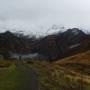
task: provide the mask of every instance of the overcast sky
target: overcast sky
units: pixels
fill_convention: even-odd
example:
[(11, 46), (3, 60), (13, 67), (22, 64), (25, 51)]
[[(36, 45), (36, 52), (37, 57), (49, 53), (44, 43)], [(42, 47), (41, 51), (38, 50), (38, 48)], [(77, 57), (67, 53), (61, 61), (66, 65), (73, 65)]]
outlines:
[(90, 0), (0, 0), (0, 30), (1, 32), (2, 28), (8, 28), (23, 29), (30, 32), (40, 32), (42, 33), (46, 31), (40, 31), (44, 29), (38, 29), (43, 26), (44, 27), (49, 26), (54, 24), (59, 25), (64, 25), (66, 27), (80, 27), (88, 29), (90, 29)]

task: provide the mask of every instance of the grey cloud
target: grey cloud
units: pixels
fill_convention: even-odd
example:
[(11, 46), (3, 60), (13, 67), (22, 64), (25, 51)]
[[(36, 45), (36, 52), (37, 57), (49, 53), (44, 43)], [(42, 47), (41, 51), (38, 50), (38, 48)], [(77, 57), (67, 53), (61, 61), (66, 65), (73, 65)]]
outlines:
[[(35, 29), (39, 24), (40, 27), (40, 25), (42, 26), (56, 24), (62, 24), (68, 27), (71, 27), (78, 26), (86, 28), (90, 28), (90, 0), (0, 0), (0, 26), (5, 25), (9, 27), (13, 27), (15, 28), (20, 27), (18, 28), (23, 27), (27, 29), (27, 27), (29, 32), (29, 28), (31, 31), (30, 27), (31, 28), (30, 26), (34, 26)], [(37, 32), (39, 31), (40, 32), (39, 28), (38, 30), (34, 29), (36, 30), (33, 30), (33, 32), (37, 31)]]

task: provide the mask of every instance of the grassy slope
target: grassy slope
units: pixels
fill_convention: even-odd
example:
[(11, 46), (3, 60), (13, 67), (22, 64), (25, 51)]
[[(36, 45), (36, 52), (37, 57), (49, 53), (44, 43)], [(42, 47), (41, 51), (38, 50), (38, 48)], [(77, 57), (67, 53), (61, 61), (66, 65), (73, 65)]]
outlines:
[(0, 90), (37, 90), (38, 86), (37, 77), (36, 73), (32, 70), (30, 70), (32, 69), (28, 67), (27, 64), (17, 63), (13, 62), (9, 60), (0, 60)]
[(90, 51), (86, 51), (88, 52), (83, 53), (73, 56), (60, 60), (56, 62), (55, 63), (55, 64), (63, 67), (71, 71), (78, 73), (84, 74), (88, 76), (90, 76)]
[(20, 70), (19, 70), (15, 63), (15, 62), (8, 60), (0, 60), (0, 90), (20, 90), (18, 88), (22, 83), (21, 76), (22, 78), (23, 72)]
[(88, 52), (80, 54), (70, 57), (67, 58), (62, 60), (61, 62), (59, 59), (59, 61), (52, 63), (50, 63), (42, 61), (43, 62), (39, 61), (31, 63), (30, 62), (31, 65), (36, 71), (38, 75), (39, 79), (39, 84), (40, 90), (90, 90), (90, 76), (89, 72), (90, 68), (89, 69), (90, 62), (90, 58), (89, 54), (90, 56), (90, 51), (88, 51)]
[(0, 61), (0, 90), (16, 90), (17, 82), (17, 73), (15, 65), (13, 63), (9, 61)]

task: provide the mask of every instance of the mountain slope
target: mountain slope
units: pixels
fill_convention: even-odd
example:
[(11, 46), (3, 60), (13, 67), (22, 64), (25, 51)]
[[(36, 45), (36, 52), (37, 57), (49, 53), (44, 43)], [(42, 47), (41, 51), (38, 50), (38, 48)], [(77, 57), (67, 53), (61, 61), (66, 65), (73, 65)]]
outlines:
[(32, 38), (28, 38), (28, 37), (22, 35), (21, 37), (19, 34), (19, 36), (9, 31), (7, 31), (3, 33), (0, 33), (0, 54), (7, 56), (10, 54), (8, 53), (14, 53), (22, 54), (25, 53), (23, 54), (28, 53), (30, 52), (31, 44), (31, 43), (33, 39)]
[(88, 50), (89, 48), (90, 50), (90, 36), (86, 34), (82, 31), (77, 28), (72, 28), (74, 29), (68, 29), (67, 31), (60, 33), (49, 35), (41, 39), (35, 44), (34, 51), (37, 50), (35, 51), (43, 55), (46, 59), (53, 60), (61, 58), (72, 55), (76, 53), (77, 53)]
[(58, 65), (59, 65), (64, 68), (66, 68), (66, 70), (70, 70), (78, 73), (82, 73), (86, 75), (90, 75), (90, 49), (89, 51), (75, 55), (67, 58), (65, 58), (54, 63)]

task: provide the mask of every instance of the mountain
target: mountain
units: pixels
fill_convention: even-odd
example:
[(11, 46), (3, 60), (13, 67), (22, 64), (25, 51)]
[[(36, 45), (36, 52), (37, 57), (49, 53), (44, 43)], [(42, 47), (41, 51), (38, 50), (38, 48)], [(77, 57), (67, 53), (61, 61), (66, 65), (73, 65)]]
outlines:
[(6, 56), (10, 54), (8, 53), (16, 53), (21, 54), (30, 53), (31, 43), (33, 40), (33, 38), (29, 38), (23, 35), (10, 32), (11, 31), (7, 31), (3, 33), (0, 33), (0, 54), (6, 55)]
[[(37, 38), (35, 36), (29, 37), (31, 36), (26, 36), (22, 34), (18, 33), (13, 33), (9, 31), (3, 32), (5, 33), (0, 33), (0, 54), (2, 54), (6, 56), (10, 55), (9, 54), (9, 53), (26, 54), (33, 53), (37, 53), (44, 59), (53, 61), (54, 60), (58, 60), (58, 59), (73, 55), (73, 54), (85, 51), (90, 49), (90, 35), (88, 34), (86, 34), (81, 30), (77, 28), (71, 28), (73, 29), (69, 29), (63, 32), (59, 32), (54, 34), (49, 34), (49, 35)], [(54, 26), (53, 29), (59, 29)]]
[(77, 28), (71, 28), (73, 29), (69, 29), (66, 31), (61, 33), (57, 33), (50, 35), (47, 36), (37, 41), (36, 45), (35, 43), (34, 51), (38, 52), (39, 53), (45, 57), (46, 59), (53, 60), (60, 58), (61, 58), (72, 55), (76, 53), (84, 51), (90, 49), (90, 35), (85, 34), (83, 31)]

